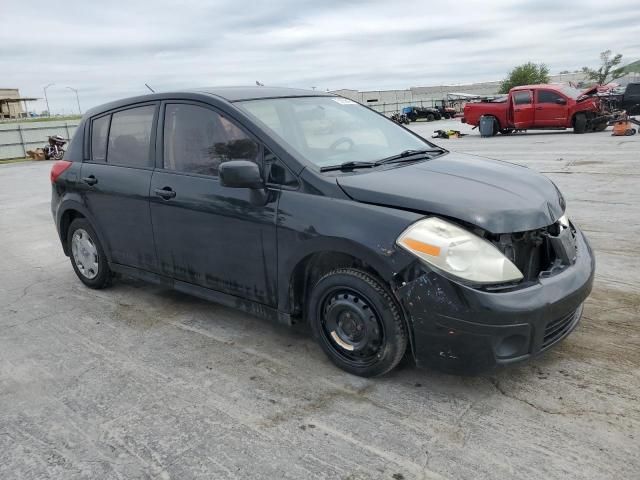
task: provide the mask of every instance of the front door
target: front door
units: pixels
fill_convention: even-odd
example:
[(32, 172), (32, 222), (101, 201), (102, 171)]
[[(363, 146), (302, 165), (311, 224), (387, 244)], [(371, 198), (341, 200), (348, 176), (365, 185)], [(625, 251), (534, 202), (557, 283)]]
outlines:
[(520, 90), (512, 93), (513, 123), (516, 129), (526, 129), (534, 126), (534, 109), (532, 96), (532, 92), (528, 90)]
[(162, 152), (151, 182), (150, 203), (156, 249), (162, 273), (173, 278), (272, 306), (276, 304), (276, 214), (279, 191), (273, 190), (262, 196), (248, 189), (222, 187), (218, 178), (218, 168), (221, 162), (233, 159), (243, 159), (261, 163), (262, 147), (254, 138), (223, 114), (204, 104), (175, 102), (163, 104), (163, 131)]
[(155, 154), (153, 135), (157, 104), (146, 104), (113, 112), (93, 119), (91, 123), (89, 157), (81, 166), (82, 194), (85, 205), (94, 218), (112, 262), (128, 266), (150, 270), (157, 268), (148, 198)]
[(564, 96), (554, 91), (550, 90), (541, 89), (536, 92), (535, 119), (535, 127), (564, 127), (567, 122), (568, 113), (567, 100)]

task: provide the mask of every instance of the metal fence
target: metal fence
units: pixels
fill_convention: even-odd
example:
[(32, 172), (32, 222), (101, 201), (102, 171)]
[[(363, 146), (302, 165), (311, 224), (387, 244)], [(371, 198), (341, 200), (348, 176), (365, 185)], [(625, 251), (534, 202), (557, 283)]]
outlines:
[[(363, 104), (374, 110), (387, 116), (390, 116), (396, 113), (400, 113), (403, 108), (412, 106), (417, 107), (434, 107), (438, 105), (442, 105), (442, 100), (419, 100), (415, 101), (400, 102), (386, 103), (371, 103), (367, 102)], [(462, 111), (463, 103), (461, 102), (447, 102), (447, 106), (450, 106), (454, 108), (458, 111)]]
[(27, 157), (27, 151), (32, 149), (41, 148), (47, 144), (48, 137), (54, 135), (60, 135), (68, 141), (71, 139), (80, 121), (68, 120), (66, 121), (28, 122), (14, 123), (4, 123), (0, 124), (0, 160), (15, 158), (22, 158)]

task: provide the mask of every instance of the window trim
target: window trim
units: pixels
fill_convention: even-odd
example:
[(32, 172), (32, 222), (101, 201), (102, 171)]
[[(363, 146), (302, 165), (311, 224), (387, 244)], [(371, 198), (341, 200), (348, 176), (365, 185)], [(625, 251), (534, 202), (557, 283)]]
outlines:
[(259, 153), (258, 157), (260, 161), (259, 167), (264, 180), (264, 143), (254, 134), (249, 130), (239, 121), (231, 115), (216, 107), (207, 103), (193, 100), (167, 99), (163, 99), (159, 109), (159, 114), (156, 131), (156, 151), (155, 170), (165, 173), (184, 175), (202, 178), (213, 179), (219, 179), (219, 176), (202, 174), (169, 169), (164, 168), (164, 127), (166, 115), (166, 109), (167, 105), (180, 104), (198, 106), (209, 110), (230, 121), (251, 139), (257, 143), (259, 148)]
[[(160, 101), (147, 101), (143, 102), (135, 103), (99, 113), (89, 118), (88, 147), (88, 159), (83, 159), (83, 163), (88, 163), (96, 165), (108, 165), (126, 168), (131, 168), (141, 170), (153, 170), (155, 165), (156, 151), (156, 134), (158, 121)], [(109, 148), (109, 137), (111, 132), (112, 120), (113, 114), (123, 111), (146, 106), (154, 106), (155, 108), (150, 131), (149, 152), (148, 165), (143, 167), (113, 163), (109, 162), (108, 152)], [(93, 155), (92, 148), (93, 121), (108, 115), (111, 116), (107, 133), (106, 162), (94, 162), (92, 156)]]

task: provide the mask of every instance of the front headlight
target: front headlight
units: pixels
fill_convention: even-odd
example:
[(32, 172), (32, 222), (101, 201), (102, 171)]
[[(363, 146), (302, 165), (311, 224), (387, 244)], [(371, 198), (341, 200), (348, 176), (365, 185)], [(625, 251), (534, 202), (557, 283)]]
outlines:
[(414, 223), (397, 238), (397, 244), (415, 255), (428, 264), (457, 277), (476, 283), (498, 283), (516, 281), (522, 279), (523, 275), (515, 265), (508, 259), (491, 243), (458, 226), (435, 217), (431, 217)]

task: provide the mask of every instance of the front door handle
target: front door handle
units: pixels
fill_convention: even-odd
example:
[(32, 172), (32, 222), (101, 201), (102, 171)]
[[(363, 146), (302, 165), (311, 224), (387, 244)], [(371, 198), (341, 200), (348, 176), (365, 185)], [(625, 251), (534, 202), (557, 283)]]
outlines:
[(536, 107), (536, 110), (543, 110), (543, 107)]
[(176, 192), (171, 189), (171, 187), (165, 187), (161, 189), (155, 189), (154, 191), (157, 196), (159, 196), (164, 199), (167, 200), (176, 196)]
[(93, 175), (90, 175), (90, 176), (82, 178), (81, 180), (85, 183), (90, 186), (92, 186), (98, 183), (98, 179)]
[(522, 110), (520, 109), (514, 109), (514, 112), (519, 112)]

